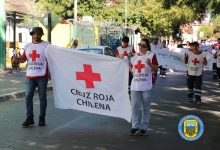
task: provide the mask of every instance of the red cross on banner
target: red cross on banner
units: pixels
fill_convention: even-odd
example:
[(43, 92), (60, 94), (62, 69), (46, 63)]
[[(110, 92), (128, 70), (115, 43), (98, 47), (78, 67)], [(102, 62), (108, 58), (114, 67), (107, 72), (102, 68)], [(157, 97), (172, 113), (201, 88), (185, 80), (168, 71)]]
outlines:
[(40, 54), (37, 54), (36, 50), (33, 50), (31, 55), (30, 53), (29, 56), (32, 60), (34, 63), (36, 60), (36, 58), (40, 58)]
[(142, 64), (142, 60), (138, 60), (138, 62), (135, 66), (134, 64), (135, 69), (139, 70), (138, 71), (138, 73), (141, 73), (141, 69), (144, 68), (145, 68), (145, 64)]
[(194, 64), (195, 65), (200, 62), (196, 59), (198, 58), (196, 58), (193, 60), (192, 61)]
[(76, 79), (79, 80), (85, 80), (86, 86), (86, 88), (94, 88), (94, 83), (92, 82), (97, 81), (101, 81), (101, 77), (99, 73), (93, 73), (92, 70), (92, 66), (88, 64), (83, 64), (84, 72), (76, 72)]

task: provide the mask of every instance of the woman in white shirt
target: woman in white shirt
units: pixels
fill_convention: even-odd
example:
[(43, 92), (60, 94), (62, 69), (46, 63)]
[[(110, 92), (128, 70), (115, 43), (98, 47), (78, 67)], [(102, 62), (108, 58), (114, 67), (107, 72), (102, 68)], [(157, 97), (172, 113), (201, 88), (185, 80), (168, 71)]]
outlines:
[[(133, 77), (131, 85), (131, 95), (132, 117), (132, 128), (129, 134), (132, 135), (146, 135), (149, 124), (150, 118), (150, 109), (151, 101), (152, 97), (153, 87), (155, 83), (155, 72), (157, 72), (158, 68), (158, 64), (156, 56), (154, 53), (150, 52), (151, 48), (150, 49), (150, 44), (148, 39), (142, 39), (139, 45), (140, 52), (136, 54), (132, 57), (130, 61), (131, 63), (130, 71), (133, 73)], [(142, 118), (140, 123), (139, 121), (139, 111), (141, 107), (142, 104)]]

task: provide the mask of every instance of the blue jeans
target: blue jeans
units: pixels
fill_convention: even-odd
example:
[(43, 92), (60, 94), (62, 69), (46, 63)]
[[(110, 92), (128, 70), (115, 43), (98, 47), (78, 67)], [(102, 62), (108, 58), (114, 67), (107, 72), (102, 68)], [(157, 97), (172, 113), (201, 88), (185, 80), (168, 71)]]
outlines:
[[(132, 116), (132, 128), (139, 129), (147, 130), (149, 126), (150, 118), (150, 111), (152, 96), (154, 89), (154, 87), (151, 88), (153, 89), (146, 91), (131, 91), (131, 98)], [(141, 104), (142, 106), (142, 116), (141, 123), (139, 123), (140, 118), (139, 115)]]
[(33, 108), (33, 98), (36, 87), (38, 87), (38, 91), (40, 102), (40, 116), (45, 116), (46, 114), (47, 103), (46, 92), (48, 80), (48, 78), (39, 78), (33, 79), (27, 78), (26, 81), (26, 93), (25, 98), (26, 96), (26, 101), (27, 117), (34, 117)]

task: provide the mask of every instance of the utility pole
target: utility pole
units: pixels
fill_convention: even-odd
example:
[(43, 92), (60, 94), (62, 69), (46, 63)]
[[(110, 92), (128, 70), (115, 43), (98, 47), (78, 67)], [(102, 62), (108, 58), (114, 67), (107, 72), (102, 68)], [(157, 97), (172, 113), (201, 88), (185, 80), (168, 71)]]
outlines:
[(127, 22), (128, 8), (128, 0), (125, 0), (125, 28), (127, 28)]
[(16, 52), (16, 13), (14, 10), (13, 15), (13, 47), (15, 54)]
[(77, 37), (77, 0), (74, 0), (74, 39), (78, 38)]
[(0, 0), (0, 69), (4, 69), (6, 66), (6, 13), (5, 4), (5, 0)]
[(52, 26), (51, 13), (52, 12), (48, 12), (48, 42), (52, 43), (51, 42), (51, 38)]

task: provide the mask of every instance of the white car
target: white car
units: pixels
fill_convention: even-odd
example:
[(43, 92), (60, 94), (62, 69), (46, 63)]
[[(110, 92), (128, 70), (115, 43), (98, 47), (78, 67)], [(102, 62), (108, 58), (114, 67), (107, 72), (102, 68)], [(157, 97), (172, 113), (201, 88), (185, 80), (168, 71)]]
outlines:
[(107, 46), (86, 46), (88, 47), (77, 48), (76, 50), (88, 52), (99, 54), (104, 55), (113, 56), (111, 57), (116, 57), (116, 52), (111, 48)]

